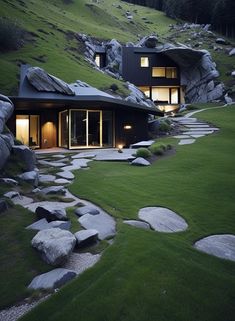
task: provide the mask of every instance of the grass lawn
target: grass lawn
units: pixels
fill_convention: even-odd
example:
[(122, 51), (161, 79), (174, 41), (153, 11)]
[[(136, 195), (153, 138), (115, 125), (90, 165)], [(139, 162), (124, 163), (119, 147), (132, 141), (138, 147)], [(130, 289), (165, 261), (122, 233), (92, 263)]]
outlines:
[[(209, 110), (196, 116), (209, 121), (221, 128), (220, 132), (197, 140), (194, 145), (177, 146), (177, 152), (174, 156), (157, 161), (149, 168), (132, 167), (126, 163), (98, 162), (91, 163), (91, 171), (77, 171), (75, 181), (70, 190), (82, 198), (86, 198), (103, 207), (117, 219), (118, 232), (114, 244), (104, 251), (101, 261), (94, 267), (66, 286), (47, 301), (36, 308), (21, 320), (25, 321), (44, 320), (125, 321), (231, 321), (235, 321), (235, 263), (205, 254), (193, 249), (192, 244), (197, 240), (209, 234), (222, 233), (235, 233), (234, 213), (235, 177), (234, 165), (235, 161), (235, 130), (234, 126), (235, 107), (221, 109)], [(164, 206), (170, 208), (184, 217), (190, 226), (186, 232), (172, 234), (141, 230), (122, 224), (122, 218), (137, 218), (138, 209), (146, 206)]]

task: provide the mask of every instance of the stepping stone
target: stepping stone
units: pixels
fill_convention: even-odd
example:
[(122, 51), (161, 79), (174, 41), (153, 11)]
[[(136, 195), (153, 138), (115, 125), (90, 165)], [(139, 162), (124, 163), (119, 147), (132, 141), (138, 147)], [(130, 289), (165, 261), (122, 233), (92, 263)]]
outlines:
[(98, 231), (94, 229), (89, 229), (87, 230), (83, 230), (79, 231), (74, 234), (76, 238), (78, 246), (83, 246), (92, 242), (93, 242), (97, 241), (98, 237)]
[(205, 135), (198, 134), (194, 135), (196, 134), (192, 135), (189, 135), (194, 138), (198, 138), (205, 137)]
[(152, 145), (155, 141), (153, 140), (147, 140), (149, 141), (144, 141), (138, 142), (134, 144), (132, 144), (131, 143), (130, 148), (135, 148), (144, 147), (146, 148)]
[(193, 124), (191, 125), (185, 125), (185, 127), (190, 128), (198, 128), (196, 129), (200, 128), (205, 129), (205, 128), (209, 128), (210, 126), (211, 125), (206, 125), (202, 124), (198, 125)]
[(60, 172), (56, 174), (57, 176), (67, 179), (74, 179), (75, 175), (74, 177), (74, 174), (69, 171), (65, 170), (67, 171)]
[(124, 220), (123, 223), (130, 225), (137, 228), (148, 229), (150, 229), (150, 225), (148, 223), (136, 220)]
[(191, 137), (187, 135), (175, 135), (177, 136), (173, 136), (173, 138), (180, 139), (186, 139)]
[[(193, 128), (190, 130), (194, 131), (199, 131), (197, 132), (203, 131), (201, 132), (206, 131), (204, 132), (209, 131), (215, 131), (220, 130), (218, 128), (214, 128), (208, 127), (210, 128)], [(187, 129), (189, 130), (191, 129)]]
[(72, 164), (67, 166), (60, 168), (65, 171), (77, 170), (79, 169), (88, 167), (87, 163), (91, 161), (92, 160), (86, 159), (75, 159), (70, 163)]
[(60, 185), (61, 186), (52, 186), (41, 189), (40, 192), (46, 195), (51, 194), (65, 194), (66, 190), (65, 192), (64, 186)]
[(98, 154), (97, 155), (94, 159), (98, 161), (127, 161), (135, 159), (136, 158), (132, 155), (133, 153), (133, 149), (129, 148), (125, 149), (120, 150), (123, 152), (118, 152), (118, 150), (116, 149), (112, 149), (103, 151)]
[(220, 235), (212, 235), (204, 238), (198, 241), (194, 244), (194, 247), (199, 250), (208, 254), (210, 254), (220, 258), (227, 259), (233, 261), (235, 261), (235, 235), (227, 234), (222, 234)]
[(84, 214), (97, 215), (101, 212), (94, 207), (87, 205), (85, 206), (80, 207), (75, 210), (75, 214), (80, 217), (81, 216), (86, 215)]
[(150, 162), (145, 159), (141, 157), (139, 157), (137, 158), (131, 162), (132, 165), (139, 166), (149, 166), (151, 165)]
[(188, 123), (186, 122), (191, 123), (197, 122), (197, 118), (183, 118), (175, 121), (178, 121), (180, 123)]
[(14, 191), (10, 191), (6, 193), (3, 195), (3, 196), (7, 198), (12, 199), (16, 197), (20, 197), (20, 196), (19, 192)]
[(61, 159), (67, 157), (65, 155), (61, 154), (55, 154), (57, 155), (52, 155), (53, 158)]
[(93, 158), (96, 157), (96, 154), (95, 154), (91, 152), (83, 152), (72, 156), (72, 159), (89, 158)]
[(56, 179), (54, 182), (54, 183), (59, 184), (71, 184), (71, 181), (68, 180), (63, 178), (59, 178), (61, 179)]
[(47, 228), (59, 228), (63, 230), (70, 230), (71, 224), (71, 222), (69, 221), (53, 221), (47, 224), (50, 226)]
[(56, 162), (55, 160), (55, 162), (43, 160), (38, 160), (38, 163), (42, 165), (50, 166), (55, 167), (61, 167), (66, 166), (66, 164), (62, 162)]
[(161, 232), (166, 232), (171, 233), (176, 232), (183, 231), (187, 229), (188, 225), (184, 219), (177, 214), (170, 210), (166, 208), (158, 207), (145, 207), (147, 208), (143, 208), (139, 211), (138, 216), (141, 220), (145, 221), (150, 224), (151, 227), (155, 230)]
[(39, 175), (39, 182), (41, 183), (48, 182), (52, 182), (54, 181), (56, 177), (53, 175)]
[(181, 141), (177, 144), (180, 145), (184, 145), (193, 144), (195, 141), (195, 139), (184, 139), (180, 140)]
[(98, 238), (101, 240), (111, 237), (115, 236), (116, 232), (116, 227), (115, 229), (116, 224), (114, 219), (109, 215), (105, 213), (101, 213), (97, 215), (94, 215), (86, 214), (79, 218), (78, 220), (82, 227), (86, 229), (94, 229), (98, 231)]
[(31, 198), (23, 196), (17, 196), (19, 197), (14, 197), (12, 200), (13, 204), (18, 205), (25, 206), (30, 204), (34, 202), (35, 201)]
[(42, 289), (44, 290), (55, 289), (60, 287), (77, 276), (76, 272), (74, 271), (62, 268), (58, 268), (49, 272), (36, 276), (29, 285), (27, 289), (36, 290)]
[(198, 134), (202, 135), (206, 135), (213, 134), (214, 131), (209, 130), (207, 131), (200, 131), (194, 130), (192, 131), (188, 131), (184, 132), (184, 134), (192, 136), (193, 135), (198, 135)]

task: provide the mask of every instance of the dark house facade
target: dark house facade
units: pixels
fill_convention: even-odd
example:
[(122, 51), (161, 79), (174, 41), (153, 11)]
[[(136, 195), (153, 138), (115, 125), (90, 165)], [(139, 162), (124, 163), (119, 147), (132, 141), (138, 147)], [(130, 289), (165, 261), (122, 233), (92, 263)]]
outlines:
[(16, 138), (32, 148), (42, 148), (61, 147), (71, 149), (100, 148), (117, 147), (121, 146), (126, 147), (138, 141), (148, 139), (148, 114), (159, 115), (159, 111), (153, 108), (118, 99), (95, 88), (91, 87), (82, 87), (76, 84), (69, 86), (74, 90), (75, 94), (70, 96), (56, 92), (46, 92), (35, 89), (26, 77), (29, 66), (25, 65), (21, 69), (21, 78), (19, 96), (15, 97), (10, 97), (14, 104), (15, 108), (14, 114), (8, 122), (9, 129), (15, 134)]
[(184, 103), (184, 96), (183, 91), (180, 85), (180, 68), (175, 62), (162, 52), (157, 52), (156, 48), (138, 47), (123, 47), (122, 51), (122, 75), (125, 80), (130, 82), (137, 86), (148, 97), (154, 101), (160, 110), (164, 111), (168, 111), (177, 109), (180, 103)]

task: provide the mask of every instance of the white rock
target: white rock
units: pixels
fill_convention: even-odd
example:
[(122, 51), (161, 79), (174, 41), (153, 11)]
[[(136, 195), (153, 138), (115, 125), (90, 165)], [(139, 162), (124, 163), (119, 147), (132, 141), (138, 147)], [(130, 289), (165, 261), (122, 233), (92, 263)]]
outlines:
[(131, 162), (132, 165), (141, 166), (147, 166), (151, 165), (150, 162), (145, 159), (141, 157), (139, 157), (137, 158)]

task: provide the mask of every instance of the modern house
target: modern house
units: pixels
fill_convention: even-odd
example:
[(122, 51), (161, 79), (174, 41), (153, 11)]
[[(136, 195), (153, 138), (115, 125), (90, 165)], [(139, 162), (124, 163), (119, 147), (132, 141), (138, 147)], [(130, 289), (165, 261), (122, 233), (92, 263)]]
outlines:
[[(120, 99), (92, 87), (83, 86), (78, 83), (71, 85), (66, 84), (73, 93), (70, 95), (53, 90), (41, 90), (41, 88), (36, 88), (29, 78), (27, 73), (33, 68), (28, 65), (22, 65), (21, 71), (19, 95), (15, 97), (10, 97), (14, 104), (15, 108), (14, 114), (8, 122), (9, 129), (15, 134), (16, 138), (32, 148), (42, 148), (61, 147), (70, 149), (87, 148), (97, 148), (118, 147), (119, 145), (126, 146), (148, 138), (148, 114), (159, 115), (159, 111), (153, 107), (149, 107)], [(56, 88), (59, 79), (47, 74), (42, 70), (49, 79), (54, 81)]]
[(163, 52), (156, 51), (156, 48), (140, 47), (122, 47), (122, 75), (125, 80), (130, 82), (137, 86), (144, 94), (155, 102), (159, 109), (165, 112), (178, 109), (179, 104), (184, 102), (184, 95), (182, 87), (180, 84), (180, 69), (176, 62), (174, 61)]

